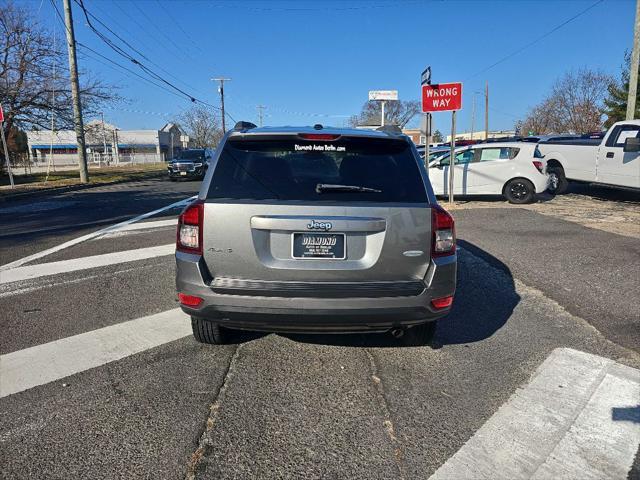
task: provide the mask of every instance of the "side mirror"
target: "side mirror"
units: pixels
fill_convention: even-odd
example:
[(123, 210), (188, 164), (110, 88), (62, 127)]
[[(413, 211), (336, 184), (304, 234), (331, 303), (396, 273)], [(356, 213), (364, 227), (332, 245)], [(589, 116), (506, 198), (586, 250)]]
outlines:
[(640, 150), (640, 138), (632, 137), (628, 137), (625, 141), (623, 149), (624, 152), (639, 152)]

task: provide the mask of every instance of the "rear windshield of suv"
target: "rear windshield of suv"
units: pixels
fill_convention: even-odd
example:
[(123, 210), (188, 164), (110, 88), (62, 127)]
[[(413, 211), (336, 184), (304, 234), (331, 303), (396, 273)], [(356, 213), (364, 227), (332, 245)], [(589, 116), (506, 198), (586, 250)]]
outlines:
[[(304, 140), (297, 137), (258, 139), (235, 139), (231, 137), (226, 143), (215, 168), (208, 193), (209, 199), (264, 200), (337, 201), (423, 203), (428, 201), (423, 181), (416, 160), (408, 143), (401, 140), (349, 137), (341, 137), (333, 141), (322, 141)], [(370, 191), (337, 191), (337, 186), (364, 187)]]

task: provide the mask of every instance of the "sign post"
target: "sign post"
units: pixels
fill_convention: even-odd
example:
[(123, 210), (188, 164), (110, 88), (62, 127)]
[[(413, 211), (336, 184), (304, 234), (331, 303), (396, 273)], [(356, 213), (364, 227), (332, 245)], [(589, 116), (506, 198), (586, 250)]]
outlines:
[(369, 101), (381, 101), (381, 126), (385, 126), (385, 103), (389, 100), (394, 101), (398, 100), (398, 90), (377, 90), (375, 91), (369, 91)]
[(15, 186), (9, 157), (7, 144), (4, 132), (4, 114), (1, 104), (0, 106), (0, 129), (2, 142), (3, 144), (5, 160), (10, 181), (11, 189), (15, 188)]
[(454, 200), (453, 188), (454, 184), (455, 145), (456, 112), (462, 108), (462, 83), (435, 84), (422, 85), (422, 108), (423, 112), (443, 111), (452, 111), (451, 146), (448, 172), (449, 194), (449, 202), (453, 204)]
[[(428, 179), (429, 175), (429, 139), (431, 135), (431, 116), (430, 112), (425, 112), (425, 129), (424, 127), (425, 135), (425, 139), (424, 160)], [(429, 66), (421, 73), (421, 86), (431, 84), (431, 67)]]

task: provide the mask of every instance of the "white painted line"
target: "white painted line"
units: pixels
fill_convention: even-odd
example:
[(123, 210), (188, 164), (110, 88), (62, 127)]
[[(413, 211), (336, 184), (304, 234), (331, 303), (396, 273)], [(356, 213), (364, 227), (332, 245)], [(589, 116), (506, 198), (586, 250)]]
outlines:
[(136, 230), (153, 229), (157, 228), (172, 227), (176, 227), (177, 223), (177, 219), (173, 217), (173, 219), (153, 221), (144, 222), (136, 223), (129, 224), (112, 231), (103, 233), (101, 236), (105, 236), (113, 232), (120, 232)]
[(612, 360), (565, 348), (554, 350), (538, 369), (528, 385), (516, 392), (475, 434), (462, 448), (434, 473), (431, 480), (454, 479), (527, 479), (576, 478), (584, 479), (625, 478), (632, 465), (640, 440), (640, 370), (618, 364)]
[(94, 240), (113, 238), (118, 238), (129, 235), (136, 234), (145, 233), (148, 231), (153, 231), (163, 229), (171, 228), (175, 229), (177, 225), (177, 218), (172, 218), (174, 219), (155, 221), (145, 222), (131, 224), (123, 227), (118, 230), (104, 233), (98, 237), (94, 238)]
[(158, 246), (117, 252), (40, 264), (20, 267), (0, 272), (0, 285), (15, 282), (76, 271), (135, 261), (173, 254), (175, 251), (175, 244), (169, 244)]
[(92, 239), (113, 231), (117, 231), (131, 224), (152, 216), (167, 210), (186, 205), (198, 197), (196, 195), (161, 208), (135, 217), (125, 221), (68, 241), (56, 246), (4, 265), (0, 266), (0, 271), (3, 271), (19, 267), (27, 263), (41, 258), (64, 249)]
[[(45, 279), (35, 279), (8, 284), (0, 285), (0, 299), (11, 296), (22, 295), (44, 289), (75, 284), (103, 277), (104, 275), (97, 273), (95, 274), (82, 276), (77, 278), (58, 280), (54, 280), (56, 277)], [(144, 269), (151, 269), (163, 264), (161, 261), (132, 268), (126, 268), (120, 269), (110, 272), (111, 277), (124, 273), (128, 273), (134, 271), (139, 272)]]
[(0, 356), (0, 398), (66, 377), (146, 350), (188, 336), (191, 332), (191, 326), (187, 316), (179, 308), (129, 321)]

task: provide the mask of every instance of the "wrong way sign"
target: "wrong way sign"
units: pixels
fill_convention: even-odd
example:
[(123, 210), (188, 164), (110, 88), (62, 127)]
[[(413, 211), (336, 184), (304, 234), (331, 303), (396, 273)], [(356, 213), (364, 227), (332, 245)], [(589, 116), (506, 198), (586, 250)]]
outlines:
[(446, 83), (426, 85), (422, 85), (422, 112), (453, 111), (462, 109), (462, 83)]

